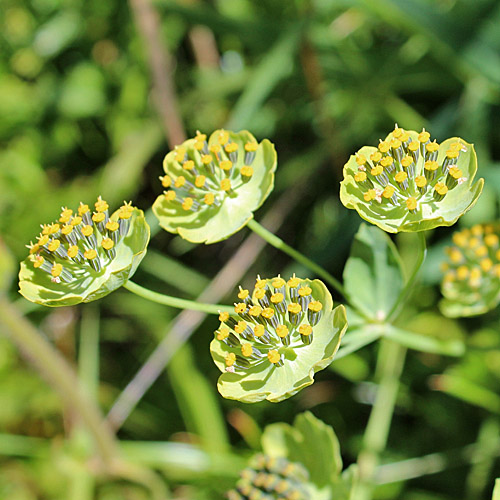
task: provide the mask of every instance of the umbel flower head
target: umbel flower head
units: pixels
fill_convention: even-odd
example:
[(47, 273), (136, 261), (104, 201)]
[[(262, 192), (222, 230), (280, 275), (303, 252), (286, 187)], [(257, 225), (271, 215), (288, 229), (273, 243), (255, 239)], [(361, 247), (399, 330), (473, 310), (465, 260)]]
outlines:
[(287, 281), (279, 276), (271, 279), (257, 279), (252, 296), (247, 289), (240, 289), (234, 308), (236, 314), (232, 316), (225, 312), (220, 314), (220, 325), (210, 346), (214, 362), (223, 373), (218, 380), (218, 390), (224, 397), (245, 402), (256, 402), (265, 399), (276, 403), (293, 395), (303, 388), (313, 383), (314, 373), (328, 366), (332, 361), (347, 327), (345, 308), (341, 304), (334, 309), (331, 294), (320, 280), (298, 279), (295, 275)]
[(42, 230), (35, 243), (28, 245), (29, 255), (21, 264), (19, 279), (20, 293), (30, 301), (49, 306), (61, 306), (93, 301), (104, 296), (119, 287), (131, 277), (145, 254), (150, 232), (142, 211), (126, 203), (110, 216), (108, 210), (108, 203), (99, 196), (93, 213), (88, 205), (81, 203), (76, 211), (67, 208), (63, 208), (58, 221), (42, 225)]
[(441, 289), (445, 298), (440, 305), (444, 314), (451, 317), (470, 316), (484, 313), (497, 306), (500, 301), (500, 223), (475, 225), (471, 228), (455, 232), (452, 237), (454, 245), (446, 248), (447, 260), (443, 262), (442, 269), (444, 273)]
[(344, 168), (344, 179), (341, 184), (340, 199), (347, 208), (354, 208), (362, 218), (388, 232), (395, 233), (401, 231), (410, 232), (427, 230), (440, 226), (449, 226), (474, 205), (481, 192), (484, 182), (482, 178), (473, 185), (473, 180), (477, 170), (477, 160), (473, 145), (459, 138), (450, 138), (439, 144), (424, 130), (419, 133), (412, 131), (406, 131), (396, 126), (395, 130), (376, 146), (365, 146), (349, 159)]
[(285, 458), (281, 457), (272, 457), (261, 454), (253, 456), (248, 468), (244, 469), (240, 474), (240, 478), (236, 485), (236, 488), (227, 493), (227, 500), (272, 500), (276, 499), (293, 500), (310, 500), (310, 494), (307, 488), (308, 474), (307, 470), (299, 463), (289, 461)]
[(189, 139), (166, 155), (163, 165), (165, 173), (160, 179), (165, 190), (157, 199), (153, 206), (153, 211), (162, 227), (169, 232), (175, 233), (192, 242), (209, 244), (225, 239), (243, 227), (253, 216), (253, 211), (260, 207), (273, 188), (277, 157), (274, 145), (266, 139), (259, 143), (247, 130), (236, 133), (218, 129), (207, 139), (206, 135), (198, 132), (195, 138)]

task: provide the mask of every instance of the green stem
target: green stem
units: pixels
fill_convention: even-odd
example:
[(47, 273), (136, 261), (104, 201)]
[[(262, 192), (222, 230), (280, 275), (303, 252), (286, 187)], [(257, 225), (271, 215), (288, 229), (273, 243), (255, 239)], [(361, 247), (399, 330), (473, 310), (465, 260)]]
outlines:
[(307, 267), (314, 272), (328, 283), (340, 294), (345, 297), (346, 294), (342, 284), (323, 268), (284, 242), (278, 237), (269, 231), (252, 218), (248, 223), (247, 226), (271, 245), (287, 254), (295, 260)]
[(211, 314), (217, 314), (226, 311), (230, 313), (234, 313), (234, 308), (231, 306), (215, 304), (200, 303), (193, 301), (165, 295), (144, 288), (131, 281), (128, 281), (122, 286), (131, 292), (148, 300), (165, 305), (181, 309), (195, 310)]
[(0, 296), (0, 325), (1, 329), (33, 363), (59, 393), (67, 405), (79, 416), (93, 438), (97, 447), (100, 456), (106, 466), (112, 467), (118, 453), (114, 436), (91, 398), (84, 393), (74, 372), (59, 353), (28, 320), (21, 316), (14, 306), (8, 302), (6, 298)]
[(379, 458), (386, 446), (393, 413), (395, 407), (399, 385), (399, 378), (402, 372), (406, 353), (406, 348), (389, 340), (385, 339), (381, 341), (376, 370), (380, 372), (380, 381), (375, 400), (363, 438), (363, 448), (358, 457), (358, 463), (360, 475), (360, 480), (355, 496), (356, 500), (371, 500), (374, 486), (373, 482), (375, 471), (379, 463)]
[(404, 304), (407, 299), (425, 259), (427, 251), (426, 246), (425, 231), (416, 232), (419, 241), (419, 245), (417, 261), (409, 278), (394, 305), (388, 315), (387, 323), (391, 323), (398, 314), (400, 306)]

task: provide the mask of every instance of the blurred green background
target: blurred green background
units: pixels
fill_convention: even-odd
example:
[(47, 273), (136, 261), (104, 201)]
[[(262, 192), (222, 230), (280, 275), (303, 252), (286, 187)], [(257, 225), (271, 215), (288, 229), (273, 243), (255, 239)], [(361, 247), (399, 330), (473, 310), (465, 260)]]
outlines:
[[(479, 176), (486, 178), (485, 190), (474, 210), (460, 220), (465, 225), (497, 219), (500, 181), (500, 6), (496, 0), (156, 0), (63, 0), (0, 0), (0, 273), (13, 301), (80, 371), (83, 381), (106, 412), (166, 334), (178, 311), (152, 304), (121, 289), (96, 304), (47, 311), (20, 299), (10, 263), (25, 259), (25, 245), (39, 233), (39, 225), (55, 219), (61, 206), (73, 207), (101, 195), (114, 207), (126, 199), (147, 211), (160, 191), (161, 160), (171, 146), (198, 130), (208, 133), (217, 128), (248, 129), (259, 139), (266, 137), (276, 144), (279, 160), (275, 190), (257, 216), (285, 240), (340, 277), (359, 218), (339, 204), (338, 194), (343, 164), (361, 145), (378, 143), (397, 123), (403, 128), (419, 130), (425, 126), (439, 141), (457, 134), (475, 145), (479, 158)], [(347, 357), (317, 375), (316, 383), (285, 403), (246, 405), (221, 399), (216, 390), (217, 371), (207, 350), (217, 318), (209, 317), (196, 328), (117, 432), (130, 459), (157, 470), (177, 499), (215, 499), (232, 486), (251, 448), (258, 448), (260, 432), (267, 423), (292, 421), (296, 413), (307, 408), (336, 429), (346, 465), (355, 461), (374, 394), (373, 376), (376, 344)], [(500, 339), (498, 310), (476, 319), (451, 321), (441, 317), (437, 309), (439, 264), (452, 230), (440, 229), (429, 235), (432, 246), (424, 272), (422, 293), (415, 296), (406, 326), (429, 336), (466, 338), (470, 350), (462, 359), (411, 352), (409, 356), (380, 480), (376, 498), (413, 500), (488, 499), (500, 466), (495, 460), (500, 451)], [(73, 500), (153, 499), (140, 481), (114, 480), (100, 475), (86, 459), (88, 440), (72, 414), (6, 338), (0, 336), (0, 498), (12, 500), (56, 499)], [(244, 247), (241, 285), (251, 286), (257, 272), (264, 276), (307, 272), (271, 247), (261, 251), (241, 246), (249, 231), (243, 230), (226, 241), (207, 247), (193, 245), (164, 232), (158, 232), (134, 280), (157, 291), (189, 298), (197, 298), (221, 269), (234, 269), (230, 256)], [(230, 302), (239, 282), (225, 282), (214, 301)], [(398, 461), (434, 453), (442, 468), (430, 459), (403, 468)], [(410, 260), (412, 246), (404, 235), (396, 240)]]

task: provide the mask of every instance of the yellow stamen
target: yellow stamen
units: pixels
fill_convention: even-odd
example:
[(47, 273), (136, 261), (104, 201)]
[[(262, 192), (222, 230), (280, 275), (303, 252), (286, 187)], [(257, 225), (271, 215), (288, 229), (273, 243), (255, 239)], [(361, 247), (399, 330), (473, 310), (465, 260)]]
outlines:
[(74, 229), (72, 225), (70, 224), (66, 224), (61, 228), (61, 232), (63, 235), (67, 235), (71, 233), (73, 230)]
[(93, 214), (92, 217), (93, 222), (98, 223), (103, 222), (105, 218), (105, 214), (102, 212), (97, 212)]
[(392, 140), (390, 144), (392, 149), (397, 149), (401, 147), (401, 141), (396, 138)]
[(119, 223), (115, 221), (109, 219), (105, 226), (107, 230), (113, 232), (119, 229)]
[(418, 140), (422, 143), (426, 143), (430, 138), (430, 134), (423, 129), (421, 133), (418, 136)]
[(240, 174), (245, 177), (252, 177), (254, 172), (253, 168), (250, 166), (243, 166), (240, 171)]
[(202, 150), (204, 146), (204, 141), (202, 140), (196, 140), (194, 143), (194, 149), (196, 149), (198, 151)]
[(312, 293), (312, 289), (308, 286), (304, 286), (306, 287), (301, 287), (298, 291), (299, 296), (303, 297), (308, 296)]
[(487, 258), (482, 260), (481, 259), (480, 265), (481, 269), (485, 272), (489, 272), (492, 268), (493, 267), (493, 263), (491, 259)]
[(302, 324), (299, 328), (299, 332), (301, 335), (308, 336), (312, 333), (313, 330), (311, 326), (307, 324)]
[(225, 171), (229, 171), (231, 169), (233, 165), (231, 161), (229, 160), (224, 160), (220, 162), (220, 168)]
[(384, 198), (388, 199), (392, 197), (395, 191), (395, 189), (393, 186), (389, 185), (385, 187), (383, 192), (382, 195)]
[(221, 341), (224, 340), (229, 337), (230, 332), (228, 328), (226, 327), (219, 329), (216, 335), (217, 340)]
[(234, 310), (237, 314), (241, 314), (245, 313), (247, 309), (247, 305), (244, 303), (243, 302), (235, 304), (234, 309)]
[(354, 180), (357, 182), (363, 182), (365, 181), (367, 177), (366, 172), (362, 171), (358, 171), (354, 176)]
[(425, 177), (426, 176), (417, 176), (415, 179), (415, 185), (416, 183), (417, 187), (422, 188), (426, 186), (427, 185), (427, 181)]
[(42, 256), (38, 255), (37, 255), (33, 264), (34, 268), (38, 268), (41, 267), (45, 260)]
[(228, 367), (229, 367), (233, 366), (236, 360), (236, 354), (231, 352), (226, 355), (225, 361), (225, 365)]
[(488, 248), (484, 245), (480, 245), (482, 246), (477, 247), (474, 252), (477, 257), (483, 257), (487, 255), (488, 255)]
[(73, 258), (77, 256), (79, 252), (78, 246), (76, 245), (71, 245), (68, 249), (67, 253), (70, 258)]
[(289, 333), (289, 329), (284, 325), (278, 325), (276, 328), (276, 332), (279, 337), (282, 338), (286, 337)]
[(394, 161), (392, 157), (390, 156), (385, 156), (380, 162), (381, 165), (386, 168), (391, 166), (392, 165)]
[(451, 248), (447, 249), (449, 257), (451, 262), (456, 264), (462, 262), (463, 260), (463, 256), (461, 251), (457, 248)]
[(259, 324), (254, 327), (254, 331), (253, 332), (255, 337), (259, 338), (260, 337), (265, 334), (265, 329), (263, 325)]
[(210, 154), (206, 154), (201, 156), (201, 160), (202, 164), (207, 165), (209, 165), (212, 161), (212, 157)]
[(55, 239), (49, 243), (47, 247), (49, 251), (53, 252), (57, 250), (60, 246), (61, 242), (59, 241), (61, 240)]
[(244, 321), (238, 321), (234, 328), (235, 332), (239, 334), (243, 333), (247, 327), (247, 323)]
[(370, 189), (363, 195), (364, 199), (364, 200), (368, 202), (373, 200), (376, 196), (376, 192), (375, 189)]
[(216, 155), (220, 152), (221, 148), (222, 147), (218, 144), (214, 144), (209, 147), (209, 151), (215, 154)]
[(219, 144), (223, 145), (227, 143), (229, 139), (229, 134), (227, 131), (223, 130), (222, 130), (217, 137)]
[(256, 289), (254, 293), (256, 299), (258, 300), (263, 298), (266, 294), (266, 293), (265, 289)]
[(271, 302), (274, 304), (278, 304), (282, 302), (284, 298), (283, 294), (281, 293), (276, 293), (271, 296)]
[(461, 178), (463, 174), (461, 170), (458, 167), (454, 166), (449, 168), (449, 175), (450, 175), (455, 179), (457, 180)]
[(485, 236), (484, 240), (486, 245), (490, 247), (498, 246), (499, 242), (499, 237), (495, 234), (489, 234)]
[(394, 138), (399, 139), (402, 134), (404, 133), (404, 129), (397, 127), (396, 127), (392, 134)]
[(366, 157), (363, 155), (357, 155), (356, 158), (356, 163), (359, 165), (357, 166), (362, 166), (366, 164)]
[(396, 182), (400, 183), (404, 182), (407, 178), (408, 176), (406, 172), (402, 171), (399, 171), (395, 176), (395, 178)]
[(189, 160), (183, 163), (183, 169), (187, 171), (188, 171), (192, 170), (195, 166), (195, 164), (193, 160)]
[(51, 275), (54, 277), (59, 277), (62, 272), (63, 268), (62, 264), (58, 263), (56, 264), (54, 264), (51, 269)]
[(258, 148), (258, 143), (254, 142), (249, 142), (245, 144), (245, 151), (250, 152), (255, 152)]
[(271, 319), (274, 315), (274, 310), (271, 308), (264, 308), (261, 313), (264, 318), (267, 319)]
[(284, 279), (280, 277), (276, 277), (272, 282), (272, 286), (275, 288), (280, 288), (284, 286), (285, 286), (286, 283)]
[(221, 312), (219, 315), (219, 320), (222, 322), (224, 322), (228, 320), (229, 318), (229, 313), (227, 312)]
[(101, 246), (106, 250), (110, 250), (114, 247), (114, 243), (112, 239), (108, 238), (104, 238), (101, 243)]
[(48, 234), (44, 234), (38, 238), (38, 244), (39, 246), (43, 246), (47, 244), (49, 242), (50, 238)]
[(440, 182), (437, 182), (434, 188), (436, 192), (440, 195), (444, 195), (448, 192), (448, 188), (444, 183)]
[(465, 280), (469, 275), (469, 270), (467, 266), (463, 265), (457, 268), (457, 278), (460, 280)]
[(176, 197), (176, 192), (173, 190), (169, 190), (165, 192), (165, 197), (167, 201), (174, 201)]
[(405, 130), (398, 138), (402, 143), (406, 143), (409, 139), (410, 136), (409, 135)]
[(215, 199), (214, 194), (212, 193), (206, 193), (204, 197), (204, 203), (207, 205), (211, 205), (214, 203)]
[(87, 204), (80, 203), (80, 205), (78, 208), (78, 213), (81, 217), (82, 216), (86, 213), (89, 212), (89, 208)]
[(109, 207), (108, 203), (104, 200), (103, 201), (100, 195), (96, 203), (95, 204), (95, 208), (97, 212), (105, 212)]
[(53, 234), (57, 233), (60, 229), (60, 225), (56, 223), (55, 224), (51, 224), (49, 227), (49, 234)]
[(295, 276), (295, 274), (294, 273), (293, 277), (288, 280), (287, 285), (291, 288), (295, 288), (300, 284), (301, 280)]
[(413, 151), (411, 152), (416, 152), (419, 148), (420, 147), (419, 142), (415, 141), (411, 141), (408, 145), (408, 150)]
[(232, 142), (233, 143), (228, 143), (225, 147), (225, 151), (228, 153), (232, 153), (238, 150), (238, 146), (236, 143)]
[(426, 145), (425, 147), (426, 151), (430, 153), (435, 152), (439, 149), (439, 145), (434, 139), (434, 141), (427, 144)]
[(404, 168), (408, 168), (413, 162), (413, 158), (410, 156), (405, 156), (401, 161), (401, 163)]
[(231, 188), (231, 184), (230, 179), (226, 178), (222, 180), (220, 184), (220, 188), (221, 190), (226, 192), (230, 190)]
[(300, 304), (296, 303), (292, 303), (288, 305), (288, 311), (293, 314), (299, 314), (302, 310)]
[(186, 181), (185, 177), (183, 176), (178, 176), (176, 180), (175, 181), (174, 185), (176, 188), (180, 188), (184, 186)]
[(449, 149), (446, 153), (446, 157), (449, 159), (453, 159), (458, 158), (459, 154), (459, 151)]
[(409, 197), (406, 201), (406, 205), (408, 210), (415, 210), (417, 206), (417, 200), (413, 197)]
[(249, 343), (243, 343), (241, 347), (241, 351), (242, 355), (246, 357), (250, 357), (253, 353), (253, 348), (251, 344)]
[(97, 253), (95, 249), (89, 249), (84, 252), (84, 257), (89, 260), (91, 260), (97, 257)]
[(183, 201), (182, 206), (182, 208), (187, 211), (188, 209), (189, 211), (192, 207), (194, 202), (193, 198), (189, 197), (188, 197)]
[(186, 148), (184, 147), (176, 147), (175, 152), (175, 160), (180, 163), (183, 162), (186, 154)]
[(382, 156), (382, 155), (378, 150), (370, 155), (370, 160), (375, 163), (379, 162), (381, 160)]
[[(433, 171), (437, 170), (437, 169), (439, 166), (437, 162), (435, 161), (426, 161), (424, 165), (424, 167), (426, 170)], [(432, 144), (431, 142), (430, 144)]]
[(277, 350), (271, 349), (273, 350), (268, 351), (267, 356), (269, 361), (273, 364), (275, 364), (279, 362), (281, 358), (281, 356)]
[(78, 216), (76, 216), (71, 219), (70, 224), (74, 227), (79, 225), (82, 221), (82, 217)]
[(249, 296), (249, 290), (245, 289), (242, 289), (240, 286), (240, 290), (238, 294), (238, 298), (242, 300), (243, 300)]
[(204, 185), (206, 181), (206, 176), (202, 175), (198, 175), (195, 180), (195, 186), (198, 188), (202, 188)]
[(313, 312), (319, 312), (322, 310), (323, 306), (321, 302), (317, 301), (311, 301), (308, 306), (308, 309), (312, 311)]
[(389, 143), (385, 141), (381, 141), (378, 145), (378, 148), (381, 153), (386, 153), (388, 152), (390, 148), (390, 144)]
[(259, 317), (262, 311), (262, 307), (258, 305), (253, 305), (249, 310), (249, 314), (254, 317)]
[(259, 278), (256, 279), (255, 288), (262, 289), (266, 287), (266, 282), (267, 281)]
[(86, 237), (88, 237), (92, 235), (93, 233), (93, 227), (90, 225), (85, 225), (81, 230), (82, 234)]

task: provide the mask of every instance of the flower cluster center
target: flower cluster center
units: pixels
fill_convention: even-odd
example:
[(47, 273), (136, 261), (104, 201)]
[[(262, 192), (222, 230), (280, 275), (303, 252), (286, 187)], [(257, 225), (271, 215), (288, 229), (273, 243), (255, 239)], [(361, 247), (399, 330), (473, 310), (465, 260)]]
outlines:
[(52, 281), (56, 283), (64, 282), (69, 283), (81, 276), (91, 269), (98, 272), (116, 256), (116, 247), (128, 233), (131, 217), (134, 209), (130, 203), (126, 203), (118, 210), (118, 221), (109, 218), (108, 203), (99, 197), (95, 205), (95, 211), (92, 213), (88, 205), (81, 203), (76, 212), (64, 207), (57, 222), (42, 225), (42, 230), (35, 243), (29, 244), (30, 260), (34, 269), (41, 269), (50, 275)]
[(355, 183), (362, 188), (364, 201), (393, 206), (404, 206), (412, 213), (416, 213), (421, 202), (442, 201), (448, 192), (467, 180), (457, 165), (460, 154), (467, 151), (467, 146), (459, 141), (451, 143), (440, 164), (438, 161), (438, 153), (439, 145), (436, 141), (432, 141), (429, 133), (424, 130), (419, 134), (417, 140), (412, 139), (409, 133), (396, 126), (391, 140), (380, 141), (377, 150), (367, 157), (362, 154), (356, 154), (357, 172), (353, 173)]
[(287, 281), (280, 277), (269, 280), (257, 279), (252, 299), (249, 291), (240, 287), (238, 297), (240, 301), (234, 305), (236, 316), (231, 316), (225, 312), (220, 314), (221, 326), (216, 332), (216, 338), (227, 345), (230, 349), (225, 361), (227, 371), (244, 370), (261, 362), (270, 363), (275, 366), (282, 366), (286, 358), (285, 352), (310, 344), (313, 340), (313, 330), (322, 317), (323, 302), (314, 297), (314, 293), (307, 281), (294, 276)]
[(444, 273), (443, 286), (449, 288), (456, 286), (464, 286), (472, 288), (479, 288), (487, 281), (500, 279), (500, 247), (499, 243), (500, 225), (487, 224), (483, 225), (476, 225), (471, 228), (453, 233), (453, 241), (454, 245), (446, 249), (448, 260), (443, 264), (442, 269)]
[[(238, 188), (250, 181), (254, 173), (252, 166), (258, 147), (258, 143), (251, 141), (246, 143), (242, 152), (236, 142), (231, 141), (230, 134), (226, 131), (222, 131), (218, 134), (216, 143), (209, 145), (206, 139), (206, 135), (198, 132), (193, 141), (193, 147), (189, 148), (184, 145), (175, 147), (173, 159), (176, 169), (166, 167), (167, 174), (160, 177), (163, 187), (167, 189), (164, 193), (165, 199), (173, 205), (180, 205), (185, 212), (193, 212), (208, 206), (219, 206), (227, 196), (233, 196)], [(175, 174), (179, 169), (183, 171), (182, 175)], [(243, 154), (243, 163), (237, 159)]]

